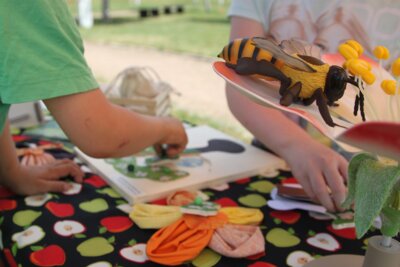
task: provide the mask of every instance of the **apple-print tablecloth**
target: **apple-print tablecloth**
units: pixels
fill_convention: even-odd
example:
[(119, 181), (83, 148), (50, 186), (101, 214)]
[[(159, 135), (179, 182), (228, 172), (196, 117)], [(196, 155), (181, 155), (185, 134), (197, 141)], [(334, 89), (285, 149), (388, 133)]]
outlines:
[[(63, 194), (55, 194), (51, 193), (38, 196), (23, 197), (15, 195), (6, 189), (0, 187), (0, 225), (3, 256), (10, 266), (89, 266), (93, 267), (118, 266), (134, 266), (138, 263), (143, 263), (143, 266), (160, 266), (149, 261), (145, 254), (146, 243), (155, 230), (141, 230), (129, 218), (127, 214), (129, 207), (124, 199), (120, 196), (100, 177), (91, 173), (86, 173), (83, 185), (75, 184), (73, 188)], [(224, 187), (202, 190), (209, 198), (223, 206), (238, 206), (260, 208), (264, 214), (264, 219), (261, 225), (261, 229), (266, 240), (265, 254), (243, 259), (233, 259), (221, 256), (209, 249), (204, 250), (199, 257), (184, 266), (237, 266), (244, 267), (301, 266), (314, 258), (335, 253), (348, 254), (364, 254), (368, 237), (377, 233), (370, 233), (361, 240), (356, 240), (354, 228), (337, 230), (332, 227), (332, 221), (301, 211), (277, 211), (270, 209), (267, 205), (271, 190), (277, 183), (291, 183), (295, 181), (290, 172), (281, 170), (267, 175), (241, 179)], [(23, 146), (29, 143), (43, 144), (49, 142), (24, 136), (13, 136), (18, 146)], [(72, 154), (60, 149), (49, 150), (57, 158), (69, 157), (74, 158)], [(165, 200), (158, 200), (155, 204), (165, 204)]]

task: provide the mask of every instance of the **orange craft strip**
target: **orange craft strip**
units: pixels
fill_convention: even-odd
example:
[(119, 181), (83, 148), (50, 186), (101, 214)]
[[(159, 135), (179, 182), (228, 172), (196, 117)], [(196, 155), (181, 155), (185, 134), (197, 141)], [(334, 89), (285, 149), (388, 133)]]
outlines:
[(146, 253), (151, 261), (162, 264), (172, 266), (179, 265), (187, 261), (194, 259), (209, 243), (216, 227), (220, 227), (227, 223), (227, 217), (223, 214), (218, 214), (217, 216), (205, 217), (193, 215), (184, 215), (182, 218), (171, 225), (161, 229), (154, 234), (147, 243)]

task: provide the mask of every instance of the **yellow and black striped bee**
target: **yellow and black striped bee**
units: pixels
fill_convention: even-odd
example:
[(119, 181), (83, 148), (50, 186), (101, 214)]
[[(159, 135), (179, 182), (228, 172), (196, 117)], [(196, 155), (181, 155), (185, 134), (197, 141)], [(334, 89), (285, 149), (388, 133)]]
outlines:
[(338, 100), (344, 95), (347, 82), (357, 86), (354, 77), (349, 77), (344, 69), (338, 66), (330, 66), (320, 59), (320, 49), (317, 47), (298, 40), (287, 40), (277, 44), (271, 40), (259, 37), (252, 38), (236, 39), (226, 45), (218, 56), (224, 59), (227, 66), (234, 69), (236, 73), (243, 75), (254, 75), (279, 80), (281, 84), (279, 91), (281, 96), (280, 105), (288, 106), (295, 102), (301, 100), (304, 105), (309, 105), (315, 101), (318, 105), (319, 111), (326, 124), (332, 127), (339, 126), (333, 122), (327, 105), (331, 106), (338, 105), (334, 102)]

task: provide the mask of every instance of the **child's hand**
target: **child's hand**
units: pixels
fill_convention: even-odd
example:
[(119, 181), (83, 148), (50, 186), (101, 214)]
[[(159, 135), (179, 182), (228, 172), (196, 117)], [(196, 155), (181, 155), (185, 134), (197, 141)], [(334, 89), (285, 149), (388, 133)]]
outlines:
[(168, 157), (175, 157), (179, 155), (186, 147), (188, 140), (185, 130), (182, 124), (179, 120), (172, 118), (162, 118), (164, 125), (164, 136), (159, 143), (154, 146), (159, 147), (163, 145), (167, 145), (166, 152)]
[(74, 178), (75, 182), (81, 183), (83, 179), (84, 174), (78, 165), (69, 159), (64, 159), (62, 160), (57, 160), (49, 164), (40, 166), (20, 166), (16, 172), (11, 174), (4, 183), (7, 186), (15, 193), (23, 195), (31, 195), (49, 192), (62, 192), (67, 190), (71, 187), (67, 182), (58, 180), (62, 177), (70, 175)]
[(308, 195), (312, 198), (319, 202), (330, 211), (341, 210), (340, 205), (344, 201), (346, 194), (346, 189), (345, 182), (347, 179), (347, 170), (348, 162), (340, 155), (331, 149), (315, 141), (311, 141), (291, 146), (286, 149), (284, 157), (288, 162), (292, 169), (292, 173), (299, 181)]

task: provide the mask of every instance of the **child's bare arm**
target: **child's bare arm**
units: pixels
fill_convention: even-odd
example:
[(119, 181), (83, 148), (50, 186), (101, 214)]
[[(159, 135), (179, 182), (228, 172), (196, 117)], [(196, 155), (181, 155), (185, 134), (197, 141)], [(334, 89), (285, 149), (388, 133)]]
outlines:
[[(292, 169), (294, 175), (302, 185), (309, 196), (317, 200), (327, 208), (332, 211), (339, 207), (346, 194), (345, 180), (347, 179), (347, 163), (345, 159), (333, 150), (313, 140), (306, 132), (280, 111), (262, 106), (250, 100), (231, 88), (228, 83), (226, 93), (229, 107), (236, 118), (261, 142), (288, 162)], [(232, 28), (230, 38), (231, 39), (259, 36), (265, 36), (262, 25), (257, 21), (241, 17), (232, 16), (231, 23)]]
[(69, 175), (73, 176), (74, 180), (77, 182), (82, 182), (83, 177), (83, 173), (78, 166), (72, 160), (58, 160), (52, 163), (41, 166), (21, 166), (17, 158), (14, 143), (11, 138), (8, 122), (6, 124), (4, 129), (0, 136), (0, 184), (9, 187), (14, 193), (25, 195), (37, 194), (51, 191), (54, 192), (61, 192), (70, 188), (70, 186), (67, 182), (59, 181), (59, 178)]
[(72, 142), (89, 155), (96, 157), (117, 157), (129, 155), (140, 151), (149, 146), (157, 144), (168, 144), (168, 149), (167, 153), (171, 156), (179, 154), (185, 147), (187, 143), (187, 137), (183, 127), (179, 121), (171, 118), (160, 118), (142, 115), (127, 110), (110, 103), (99, 89), (95, 89), (84, 93), (81, 93), (45, 100), (45, 103), (53, 115)]

